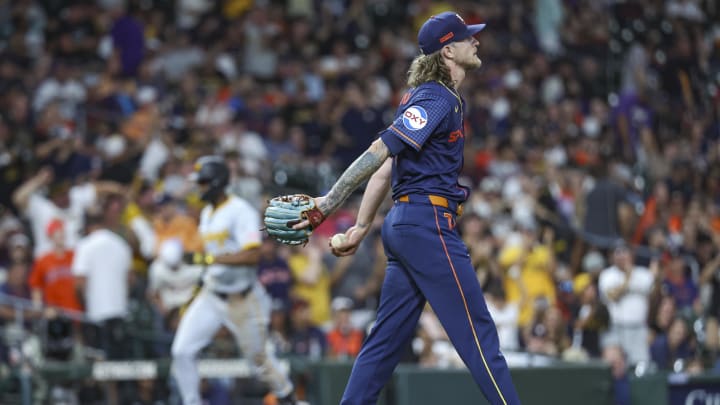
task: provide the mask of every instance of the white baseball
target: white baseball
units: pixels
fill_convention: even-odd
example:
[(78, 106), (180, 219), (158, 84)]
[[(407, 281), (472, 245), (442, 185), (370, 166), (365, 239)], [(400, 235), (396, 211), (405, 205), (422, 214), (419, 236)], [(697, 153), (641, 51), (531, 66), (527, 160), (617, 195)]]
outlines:
[(333, 248), (337, 248), (342, 244), (344, 244), (347, 240), (347, 236), (343, 233), (339, 233), (332, 236), (331, 241), (331, 245)]

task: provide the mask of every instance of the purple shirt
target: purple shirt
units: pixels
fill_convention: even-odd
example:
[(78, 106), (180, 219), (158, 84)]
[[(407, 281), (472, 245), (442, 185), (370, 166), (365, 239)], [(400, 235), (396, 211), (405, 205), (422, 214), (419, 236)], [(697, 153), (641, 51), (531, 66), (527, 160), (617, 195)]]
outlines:
[(288, 307), (290, 300), (289, 294), (292, 283), (292, 276), (291, 271), (286, 261), (280, 258), (276, 258), (273, 260), (261, 260), (258, 266), (258, 278), (259, 280), (273, 300), (280, 300)]
[(128, 76), (135, 76), (144, 55), (144, 39), (142, 26), (137, 20), (130, 16), (126, 15), (116, 20), (112, 26), (111, 33), (113, 45), (119, 52), (121, 60), (122, 74)]
[(686, 278), (680, 283), (675, 283), (668, 280), (663, 280), (663, 287), (671, 297), (673, 297), (678, 308), (692, 308), (694, 302), (698, 297), (698, 288), (690, 278)]
[(624, 117), (628, 123), (628, 132), (631, 144), (635, 149), (641, 140), (639, 138), (641, 129), (652, 126), (654, 116), (651, 110), (645, 105), (641, 101), (635, 93), (625, 93), (620, 96), (618, 105), (613, 111), (613, 122), (617, 125), (620, 117)]

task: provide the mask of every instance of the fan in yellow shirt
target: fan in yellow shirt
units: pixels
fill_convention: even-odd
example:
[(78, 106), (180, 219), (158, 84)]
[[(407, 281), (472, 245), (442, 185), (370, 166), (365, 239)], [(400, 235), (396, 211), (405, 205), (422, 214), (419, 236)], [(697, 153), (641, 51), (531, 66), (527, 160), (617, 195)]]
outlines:
[(295, 247), (288, 261), (294, 282), (291, 295), (305, 300), (309, 303), (310, 311), (310, 318), (314, 325), (321, 326), (330, 321), (330, 280), (327, 269), (322, 260), (324, 250), (322, 244), (326, 241), (323, 237), (311, 238), (306, 247)]
[[(520, 307), (519, 323), (521, 327), (526, 326), (532, 319), (534, 302), (538, 298), (544, 297), (553, 306), (556, 301), (556, 290), (552, 274), (553, 259), (551, 250), (547, 246), (538, 245), (528, 248), (517, 245), (512, 245), (501, 250), (498, 259), (500, 266), (506, 271), (505, 286), (508, 302), (518, 303)], [(523, 288), (526, 292), (523, 298)]]

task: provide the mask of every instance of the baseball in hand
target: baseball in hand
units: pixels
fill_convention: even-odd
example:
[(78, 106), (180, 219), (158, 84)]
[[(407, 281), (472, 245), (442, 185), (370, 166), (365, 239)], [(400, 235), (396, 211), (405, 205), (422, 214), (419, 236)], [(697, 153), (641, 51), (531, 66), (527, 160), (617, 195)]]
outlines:
[(338, 233), (340, 234), (335, 234), (331, 239), (331, 245), (333, 248), (337, 248), (342, 244), (344, 244), (347, 240), (347, 236), (343, 233)]

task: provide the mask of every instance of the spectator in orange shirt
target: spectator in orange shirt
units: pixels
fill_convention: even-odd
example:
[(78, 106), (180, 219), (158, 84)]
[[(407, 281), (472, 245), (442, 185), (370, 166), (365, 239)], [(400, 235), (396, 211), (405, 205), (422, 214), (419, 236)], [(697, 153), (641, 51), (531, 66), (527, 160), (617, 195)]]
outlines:
[(678, 219), (671, 216), (671, 197), (666, 183), (662, 182), (657, 182), (653, 189), (653, 193), (645, 202), (644, 210), (638, 222), (633, 238), (633, 244), (642, 244), (644, 239), (652, 228), (656, 226), (669, 227), (677, 228), (677, 223)]
[(74, 279), (71, 269), (73, 257), (73, 251), (66, 248), (65, 234), (63, 222), (58, 219), (52, 219), (46, 227), (46, 233), (53, 246), (51, 251), (39, 257), (34, 263), (28, 282), (32, 292), (32, 299), (37, 306), (46, 305), (71, 310), (82, 311), (82, 307), (75, 293)]
[(351, 311), (353, 307), (353, 303), (351, 299), (346, 297), (335, 297), (330, 305), (333, 312), (333, 328), (327, 333), (328, 349), (328, 356), (335, 359), (352, 358), (356, 357), (360, 350), (364, 336), (362, 332), (352, 326), (350, 319)]
[(182, 243), (184, 251), (203, 251), (203, 243), (197, 230), (197, 224), (194, 219), (178, 210), (178, 202), (171, 196), (163, 193), (157, 201), (157, 210), (153, 222), (156, 238), (156, 246), (162, 246), (163, 242), (170, 239), (179, 239)]
[(149, 86), (144, 86), (137, 89), (131, 89), (131, 91), (136, 91), (136, 100), (138, 107), (127, 120), (123, 121), (121, 132), (132, 142), (146, 143), (149, 139), (154, 129), (158, 126), (160, 117), (157, 104), (157, 90)]

